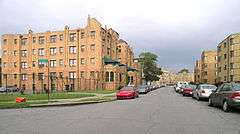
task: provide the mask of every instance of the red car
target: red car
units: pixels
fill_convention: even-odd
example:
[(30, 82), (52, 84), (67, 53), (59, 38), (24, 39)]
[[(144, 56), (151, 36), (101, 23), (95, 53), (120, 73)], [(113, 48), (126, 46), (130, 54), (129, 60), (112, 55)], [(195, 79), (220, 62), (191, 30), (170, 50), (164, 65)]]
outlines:
[(183, 87), (183, 93), (182, 91), (183, 96), (192, 96), (193, 89), (197, 88), (196, 87), (195, 85), (187, 85)]
[(126, 86), (128, 87), (122, 87), (124, 88), (120, 89), (119, 93), (118, 91), (116, 95), (117, 97), (117, 99), (130, 99), (137, 98), (139, 96), (137, 91), (135, 87), (130, 87)]

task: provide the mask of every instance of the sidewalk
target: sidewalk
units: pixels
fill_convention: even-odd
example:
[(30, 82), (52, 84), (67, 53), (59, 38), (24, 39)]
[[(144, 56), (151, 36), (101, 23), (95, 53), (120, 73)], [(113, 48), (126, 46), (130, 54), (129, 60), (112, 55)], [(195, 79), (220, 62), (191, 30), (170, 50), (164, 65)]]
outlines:
[(49, 103), (37, 104), (32, 104), (28, 107), (47, 107), (58, 106), (62, 106), (79, 105), (88, 104), (99, 103), (112, 101), (116, 100), (116, 93), (112, 93), (110, 94), (94, 94), (97, 96), (91, 97), (80, 98), (74, 99), (50, 99), (50, 102)]

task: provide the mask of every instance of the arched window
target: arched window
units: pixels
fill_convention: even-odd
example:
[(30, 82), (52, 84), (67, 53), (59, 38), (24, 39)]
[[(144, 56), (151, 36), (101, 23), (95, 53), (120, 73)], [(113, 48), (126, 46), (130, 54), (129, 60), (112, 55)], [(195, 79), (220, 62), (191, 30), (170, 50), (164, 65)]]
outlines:
[(106, 72), (105, 75), (105, 82), (109, 82), (109, 72)]
[(114, 72), (110, 72), (110, 82), (113, 82), (114, 80)]

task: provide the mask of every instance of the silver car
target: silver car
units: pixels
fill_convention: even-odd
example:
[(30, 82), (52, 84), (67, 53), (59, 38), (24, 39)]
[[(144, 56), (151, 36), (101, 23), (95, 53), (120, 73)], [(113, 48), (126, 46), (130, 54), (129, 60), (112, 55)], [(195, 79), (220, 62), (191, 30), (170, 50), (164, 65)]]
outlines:
[(208, 99), (211, 93), (217, 89), (218, 88), (214, 85), (206, 84), (200, 84), (200, 86), (199, 84), (195, 90), (193, 90), (193, 98), (197, 99), (198, 100), (204, 99)]

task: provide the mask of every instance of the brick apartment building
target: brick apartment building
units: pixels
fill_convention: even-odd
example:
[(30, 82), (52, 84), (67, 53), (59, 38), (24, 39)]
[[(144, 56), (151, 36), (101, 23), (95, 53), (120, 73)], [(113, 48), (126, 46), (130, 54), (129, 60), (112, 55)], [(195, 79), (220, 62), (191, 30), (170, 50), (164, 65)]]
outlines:
[(218, 44), (217, 50), (218, 60), (218, 82), (223, 82), (232, 81), (237, 82), (235, 81), (240, 81), (240, 33), (235, 33), (237, 34), (232, 34), (227, 37), (222, 41)]
[(96, 89), (100, 88), (112, 90), (129, 83), (137, 85), (141, 85), (141, 67), (137, 59), (134, 60), (134, 54), (131, 48), (126, 41), (119, 39), (119, 35), (116, 31), (112, 29), (103, 28), (100, 22), (93, 18), (88, 17), (86, 26), (83, 28), (71, 29), (66, 25), (63, 31), (49, 31), (41, 33), (35, 33), (30, 29), (27, 34), (6, 34), (2, 35), (2, 62), (3, 86), (15, 86), (29, 90), (40, 92), (47, 89), (56, 90), (63, 90), (70, 89), (77, 90)]

